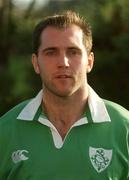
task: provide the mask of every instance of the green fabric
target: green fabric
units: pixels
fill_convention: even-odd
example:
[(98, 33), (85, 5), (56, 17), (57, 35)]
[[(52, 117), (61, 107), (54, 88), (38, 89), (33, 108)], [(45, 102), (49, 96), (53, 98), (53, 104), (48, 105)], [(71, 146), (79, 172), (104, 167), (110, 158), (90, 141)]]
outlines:
[[(58, 149), (55, 147), (50, 129), (46, 126), (37, 121), (38, 118), (41, 112), (41, 108), (40, 107), (33, 121), (16, 120), (16, 118), (25, 105), (29, 102), (27, 101), (17, 106), (10, 111), (6, 114), (0, 119), (0, 180), (129, 180), (129, 112), (120, 106), (109, 101), (105, 101), (108, 112), (111, 118), (111, 122), (93, 123), (89, 110), (86, 114), (89, 123), (79, 126), (73, 128), (70, 132), (66, 138), (62, 148)], [(101, 172), (97, 172), (90, 160), (89, 149), (90, 147), (94, 148), (98, 148), (100, 150), (112, 150), (113, 154), (112, 155), (111, 161), (107, 167)], [(21, 154), (23, 155), (28, 158), (28, 159), (17, 162), (13, 162), (12, 157), (12, 153), (18, 150), (26, 150)], [(91, 159), (95, 162), (102, 162), (102, 156), (95, 156)], [(98, 164), (98, 170), (106, 166), (106, 157), (103, 164)], [(15, 156), (16, 161), (19, 160)]]

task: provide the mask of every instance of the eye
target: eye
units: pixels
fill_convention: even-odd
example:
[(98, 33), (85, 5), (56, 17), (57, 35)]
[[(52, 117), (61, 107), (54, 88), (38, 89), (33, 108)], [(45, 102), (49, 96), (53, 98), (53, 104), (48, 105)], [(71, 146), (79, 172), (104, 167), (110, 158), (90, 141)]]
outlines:
[(43, 54), (46, 56), (53, 56), (57, 55), (57, 50), (54, 48), (48, 48), (43, 50)]
[(81, 55), (81, 53), (80, 49), (76, 48), (69, 48), (67, 53), (70, 57), (71, 56)]
[(49, 56), (56, 55), (56, 51), (52, 50), (49, 50), (45, 52), (45, 55)]

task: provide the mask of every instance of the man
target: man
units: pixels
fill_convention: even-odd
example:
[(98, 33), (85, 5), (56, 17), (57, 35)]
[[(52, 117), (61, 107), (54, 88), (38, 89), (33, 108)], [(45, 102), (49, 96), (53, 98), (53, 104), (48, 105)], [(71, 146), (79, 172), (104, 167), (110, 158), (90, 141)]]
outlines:
[(0, 179), (17, 180), (69, 180), (129, 180), (129, 112), (121, 106), (109, 101), (102, 100), (87, 83), (87, 75), (92, 69), (94, 61), (94, 55), (92, 51), (92, 35), (90, 26), (84, 19), (74, 12), (69, 11), (59, 15), (51, 16), (46, 18), (37, 25), (34, 31), (33, 42), (33, 49), (32, 62), (35, 72), (40, 75), (42, 83), (42, 89), (36, 97), (31, 100), (26, 101), (15, 107), (1, 118), (0, 123)]

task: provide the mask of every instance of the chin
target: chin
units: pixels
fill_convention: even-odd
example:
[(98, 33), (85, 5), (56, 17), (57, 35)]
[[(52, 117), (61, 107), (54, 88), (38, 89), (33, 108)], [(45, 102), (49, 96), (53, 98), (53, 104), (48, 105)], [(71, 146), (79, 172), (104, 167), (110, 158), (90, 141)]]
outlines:
[(67, 97), (71, 96), (74, 92), (73, 93), (73, 88), (72, 87), (68, 87), (54, 86), (45, 86), (45, 87), (44, 91), (46, 89), (50, 94), (61, 97)]
[(66, 90), (68, 91), (64, 91), (58, 90), (60, 91), (56, 91), (55, 94), (56, 96), (63, 97), (70, 97), (73, 93), (73, 92)]

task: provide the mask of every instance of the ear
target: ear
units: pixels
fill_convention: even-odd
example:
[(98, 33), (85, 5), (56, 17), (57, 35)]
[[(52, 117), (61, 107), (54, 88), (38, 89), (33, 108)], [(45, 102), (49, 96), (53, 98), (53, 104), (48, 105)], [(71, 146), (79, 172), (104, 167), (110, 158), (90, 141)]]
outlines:
[(90, 52), (88, 56), (88, 60), (87, 73), (91, 72), (92, 68), (93, 68), (94, 60), (94, 53), (92, 52)]
[(32, 64), (36, 73), (39, 74), (40, 73), (38, 61), (38, 58), (36, 54), (32, 54), (32, 60), (31, 58)]

